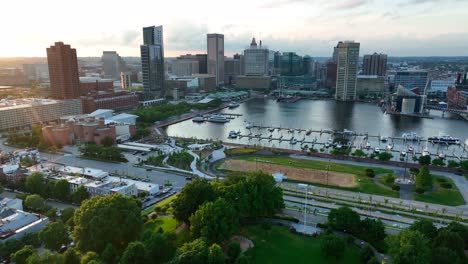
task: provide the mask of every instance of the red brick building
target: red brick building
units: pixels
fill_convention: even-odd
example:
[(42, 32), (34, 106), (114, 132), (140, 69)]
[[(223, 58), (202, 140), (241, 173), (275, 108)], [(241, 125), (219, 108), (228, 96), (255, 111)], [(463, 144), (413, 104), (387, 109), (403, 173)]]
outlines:
[(110, 93), (101, 94), (86, 96), (81, 97), (83, 108), (83, 113), (90, 113), (98, 109), (104, 109), (121, 110), (130, 109), (138, 106), (141, 99), (142, 101), (141, 94), (134, 93), (120, 92)]
[(82, 80), (80, 79), (80, 95), (96, 94), (100, 92), (113, 92), (114, 90), (113, 81), (111, 80)]
[(55, 99), (75, 99), (80, 97), (80, 87), (78, 66), (76, 50), (71, 48), (70, 45), (66, 45), (62, 42), (57, 42), (52, 46), (47, 49), (47, 58), (49, 70), (51, 93), (51, 97)]
[[(43, 137), (48, 141), (57, 144), (59, 143), (64, 146), (73, 144), (75, 142), (93, 142), (97, 144), (101, 144), (102, 140), (107, 137), (112, 138), (115, 142), (116, 138), (116, 128), (114, 124), (105, 125), (104, 117), (97, 120), (93, 117), (83, 117), (76, 120), (70, 120), (59, 126), (47, 126), (42, 128)], [(129, 130), (135, 132), (135, 129)]]

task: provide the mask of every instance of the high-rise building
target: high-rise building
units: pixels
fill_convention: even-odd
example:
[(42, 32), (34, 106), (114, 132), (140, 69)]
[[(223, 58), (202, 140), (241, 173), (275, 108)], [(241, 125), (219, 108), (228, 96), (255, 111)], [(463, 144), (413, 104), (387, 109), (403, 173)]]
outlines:
[(143, 89), (145, 100), (148, 99), (160, 98), (165, 96), (164, 82), (165, 78), (164, 61), (163, 29), (162, 26), (143, 27), (143, 35), (144, 43), (140, 47), (141, 54), (142, 72)]
[(57, 42), (52, 46), (47, 49), (47, 55), (51, 92), (51, 97), (55, 99), (74, 99), (80, 97), (80, 85), (76, 49), (72, 49), (70, 45), (66, 45), (62, 42)]
[(199, 74), (199, 63), (197, 60), (185, 59), (178, 59), (171, 62), (171, 74), (180, 77), (192, 76), (190, 75), (194, 74)]
[(231, 84), (235, 83), (236, 79), (240, 74), (241, 76), (241, 65), (240, 56), (237, 54), (232, 57), (234, 58), (225, 58), (224, 62), (225, 64), (225, 70), (224, 83), (227, 84)]
[(428, 73), (427, 71), (419, 70), (411, 70), (407, 71), (398, 71), (395, 76), (394, 81), (394, 87), (398, 89), (399, 85), (400, 85), (409, 90), (412, 90), (418, 87), (421, 92), (419, 93), (422, 94), (426, 87), (428, 80)]
[(187, 55), (182, 55), (178, 57), (177, 56), (177, 60), (188, 60), (197, 61), (198, 63), (198, 74), (207, 74), (207, 54), (198, 54), (194, 55), (190, 54), (185, 54)]
[(218, 86), (224, 83), (224, 34), (219, 34), (213, 33), (215, 34), (207, 34), (207, 68), (208, 74), (213, 74), (216, 78), (216, 82)]
[(130, 88), (132, 85), (132, 73), (128, 72), (121, 72), (120, 76), (121, 78), (121, 88), (125, 90)]
[(363, 62), (363, 70), (362, 75), (370, 75), (385, 76), (386, 72), (387, 59), (387, 55), (385, 54), (379, 54), (375, 53), (371, 55), (364, 55)]
[(253, 38), (249, 48), (244, 50), (244, 69), (245, 75), (267, 75), (268, 73), (269, 52), (267, 48), (262, 47), (262, 42), (261, 40), (258, 47), (254, 37)]
[(355, 42), (351, 41), (347, 41), (343, 42), (339, 42), (337, 46), (337, 67), (336, 90), (335, 99), (342, 101), (351, 101), (355, 100), (356, 96), (356, 88), (357, 74), (359, 54), (360, 43)]
[(296, 76), (303, 75), (303, 58), (295, 53), (293, 52), (284, 52), (282, 53), (280, 61), (281, 75), (288, 76)]
[(110, 79), (117, 80), (120, 78), (120, 74), (121, 72), (126, 70), (125, 62), (123, 60), (116, 51), (104, 51), (101, 60), (103, 62), (104, 78), (108, 78)]

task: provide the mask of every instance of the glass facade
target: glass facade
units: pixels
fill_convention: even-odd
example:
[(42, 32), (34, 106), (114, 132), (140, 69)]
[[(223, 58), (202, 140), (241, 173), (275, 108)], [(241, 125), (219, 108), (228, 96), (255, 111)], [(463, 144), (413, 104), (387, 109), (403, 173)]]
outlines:
[(164, 97), (165, 96), (164, 81), (165, 77), (164, 62), (163, 33), (163, 29), (162, 26), (154, 27), (147, 27), (143, 28), (144, 45), (140, 46), (141, 55), (142, 71), (143, 87), (145, 100)]

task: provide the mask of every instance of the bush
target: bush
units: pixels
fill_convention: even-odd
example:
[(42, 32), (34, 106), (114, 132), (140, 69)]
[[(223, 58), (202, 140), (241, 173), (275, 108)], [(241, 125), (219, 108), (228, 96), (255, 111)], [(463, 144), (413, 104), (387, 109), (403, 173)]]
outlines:
[(453, 160), (449, 160), (448, 163), (448, 167), (453, 168), (455, 168), (460, 166), (460, 162), (459, 164), (458, 162)]
[(432, 160), (432, 164), (438, 166), (445, 166), (445, 162), (441, 159), (440, 158)]
[(400, 186), (395, 184), (393, 185), (392, 185), (391, 189), (392, 187), (392, 190), (396, 191), (400, 191)]
[(227, 248), (226, 252), (229, 259), (233, 262), (237, 259), (241, 252), (241, 248), (239, 243), (238, 242), (234, 240), (235, 241), (230, 242)]
[(373, 169), (367, 168), (366, 168), (365, 172), (367, 177), (370, 177), (371, 178), (375, 177), (375, 173)]
[(357, 149), (353, 154), (358, 157), (366, 156), (365, 152), (359, 149)]
[(395, 176), (394, 175), (390, 173), (390, 174), (385, 175), (383, 178), (385, 183), (391, 185), (389, 184), (394, 184), (395, 180)]
[(441, 184), (440, 182), (440, 187), (447, 189), (451, 189), (452, 188), (452, 184), (447, 182), (442, 182)]
[(333, 257), (337, 259), (341, 258), (345, 249), (345, 242), (339, 237), (332, 235), (328, 235), (324, 237), (321, 247), (321, 252), (327, 257)]
[(421, 194), (425, 192), (425, 189), (421, 187), (416, 187), (414, 190), (416, 193)]
[(391, 153), (387, 152), (382, 152), (378, 154), (378, 159), (382, 161), (387, 161), (391, 160), (392, 157), (393, 159), (393, 155)]

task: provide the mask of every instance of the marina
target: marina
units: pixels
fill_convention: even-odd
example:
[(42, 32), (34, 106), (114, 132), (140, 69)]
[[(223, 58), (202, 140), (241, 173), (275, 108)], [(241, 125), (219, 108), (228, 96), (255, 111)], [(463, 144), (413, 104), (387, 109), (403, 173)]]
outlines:
[[(429, 154), (434, 157), (455, 158), (468, 158), (468, 145), (464, 144), (468, 136), (468, 123), (455, 117), (451, 119), (446, 118), (422, 119), (409, 117), (386, 115), (381, 112), (377, 105), (362, 103), (346, 103), (327, 100), (314, 101), (310, 100), (302, 100), (292, 104), (279, 103), (272, 99), (265, 98), (250, 100), (233, 109), (224, 109), (219, 114), (226, 115), (230, 121), (225, 123), (204, 122), (199, 123), (188, 120), (167, 127), (168, 136), (207, 139), (214, 139), (232, 143), (300, 150), (306, 148), (313, 148), (318, 151), (330, 152), (334, 147), (351, 148), (350, 150), (361, 149), (367, 154), (385, 151), (392, 152), (394, 161), (403, 158), (412, 158), (413, 154)], [(449, 144), (445, 142), (429, 142), (428, 138), (440, 135), (448, 135), (459, 140), (459, 144)], [(340, 142), (336, 140), (345, 136), (349, 142)], [(233, 130), (237, 135), (229, 133)]]

